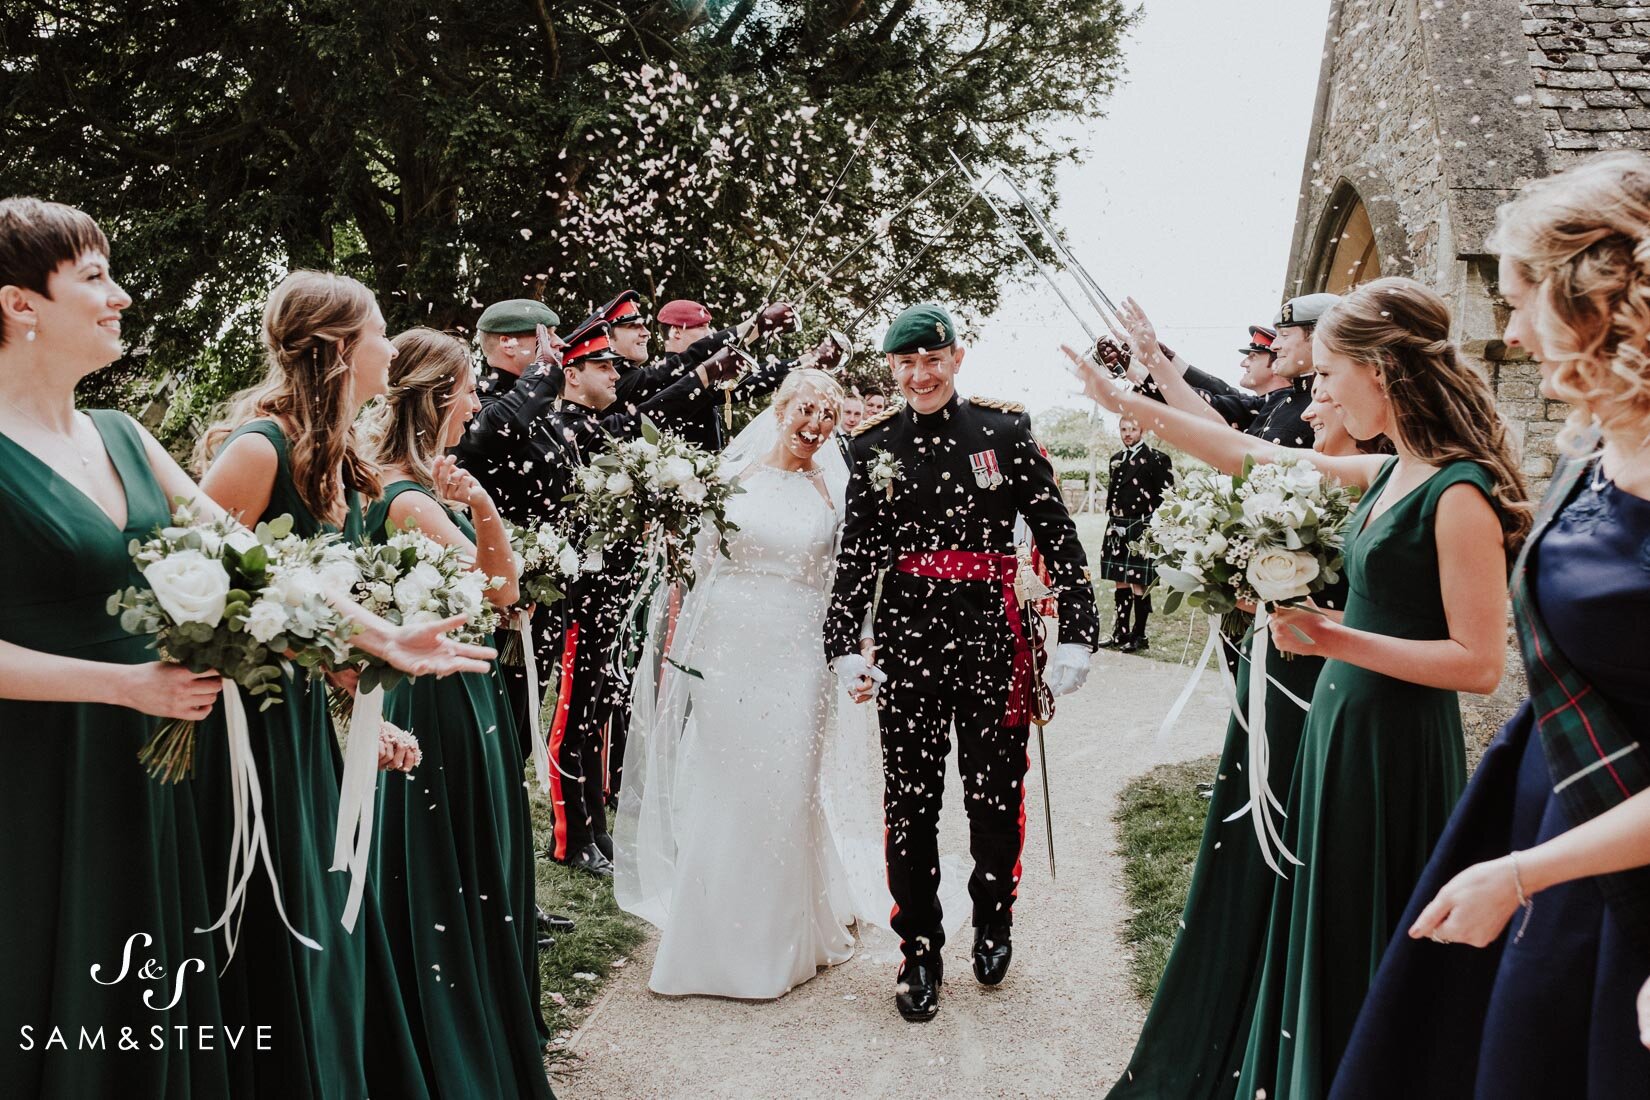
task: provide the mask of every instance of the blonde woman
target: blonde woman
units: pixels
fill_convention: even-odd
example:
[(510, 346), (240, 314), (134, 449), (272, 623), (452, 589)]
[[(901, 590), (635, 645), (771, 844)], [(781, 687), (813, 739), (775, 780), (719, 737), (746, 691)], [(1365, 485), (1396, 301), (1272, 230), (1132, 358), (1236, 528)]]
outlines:
[[(1507, 433), (1487, 386), (1449, 342), (1450, 314), (1441, 297), (1411, 279), (1383, 278), (1362, 286), (1328, 309), (1315, 328), (1313, 356), (1322, 393), (1341, 411), (1345, 429), (1360, 441), (1386, 434), (1397, 455), (1313, 456), (1319, 469), (1366, 492), (1349, 522), (1346, 545), (1347, 602), (1342, 620), (1298, 609), (1278, 609), (1272, 641), (1280, 651), (1327, 657), (1312, 697), (1286, 804), (1285, 846), (1303, 862), (1276, 883), (1247, 1044), (1232, 1094), (1288, 1100), (1315, 1100), (1326, 1093), (1365, 992), (1407, 897), (1465, 782), (1462, 729), (1456, 692), (1493, 690), (1504, 662), (1507, 562), (1530, 526), (1529, 508)], [(1223, 470), (1234, 471), (1249, 457), (1273, 461), (1283, 449), (1120, 390), (1091, 366), (1083, 368), (1089, 394)]]
[[(539, 1016), (532, 834), (526, 787), (508, 701), (495, 667), (488, 673), (402, 683), (387, 693), (385, 718), (418, 736), (423, 760), (406, 775), (388, 774), (381, 779), (381, 814), (375, 835), (380, 906), (432, 1096), (551, 1097), (541, 1051), (547, 1039)], [(385, 487), (365, 517), (369, 538), (381, 542), (390, 526), (416, 529), (445, 546), (457, 547), (481, 576), (500, 580), (485, 596), (502, 610), (517, 601), (519, 569), (506, 526), (488, 492), (449, 455), (480, 406), (469, 349), (456, 338), (418, 327), (396, 337), (386, 399), (371, 415), (369, 436)]]
[[(321, 685), (303, 675), (286, 679), (282, 704), (249, 716), (282, 912), (262, 875), (253, 878), (240, 928), (241, 946), (221, 980), (226, 1019), (252, 1025), (279, 1021), (273, 1050), (242, 1046), (235, 1055), (243, 1087), (291, 1097), (423, 1096), (424, 1084), (372, 892), (352, 934), (342, 928), (351, 876), (329, 872), (339, 809), (341, 759)], [(371, 291), (352, 278), (313, 271), (296, 271), (275, 287), (264, 309), (262, 335), (268, 367), (265, 381), (233, 398), (225, 417), (206, 431), (197, 448), (207, 495), (249, 525), (290, 514), (299, 536), (341, 531), (353, 543), (363, 540), (361, 496), (378, 496), (380, 476), (356, 436), (355, 420), (361, 407), (384, 393), (395, 349), (385, 334), (385, 322)], [(206, 836), (227, 841), (233, 800), (225, 744), (203, 738), (192, 785)], [(288, 926), (322, 945), (315, 951), (289, 934)], [(210, 855), (215, 865), (228, 866), (228, 848)]]
[(844, 396), (838, 383), (817, 369), (799, 369), (787, 376), (772, 405), (728, 449), (744, 492), (731, 498), (727, 516), (736, 526), (719, 552), (706, 537), (697, 556), (700, 578), (689, 592), (673, 632), (657, 622), (641, 669), (663, 667), (658, 691), (645, 673), (637, 678), (616, 833), (616, 895), (621, 905), (663, 930), (649, 985), (657, 993), (773, 999), (814, 976), (818, 968), (847, 961), (853, 951), (842, 873), (821, 801), (821, 769), (837, 693), (819, 647), (848, 475), (835, 434)]
[(1534, 185), (1502, 208), (1490, 244), (1500, 254), (1500, 289), (1511, 308), (1504, 340), (1539, 361), (1543, 396), (1573, 406), (1560, 442), (1565, 455), (1513, 578), (1513, 607), (1532, 695), (1491, 744), (1415, 893), (1375, 983), (1335, 1088), (1336, 1097), (1569, 1097), (1586, 1100), (1645, 1095), (1650, 1063), (1634, 1018), (1636, 993), (1650, 967), (1650, 753), (1642, 743), (1650, 721), (1650, 407), (1650, 156), (1624, 152), (1603, 155)]

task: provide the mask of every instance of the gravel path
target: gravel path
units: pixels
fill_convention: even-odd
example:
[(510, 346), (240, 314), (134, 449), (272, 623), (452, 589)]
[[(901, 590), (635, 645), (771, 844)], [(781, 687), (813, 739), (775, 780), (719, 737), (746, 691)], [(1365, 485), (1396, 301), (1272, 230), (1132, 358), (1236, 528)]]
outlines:
[[(750, 1003), (711, 998), (668, 999), (646, 990), (656, 936), (631, 959), (570, 1045), (582, 1061), (571, 1074), (557, 1076), (554, 1087), (563, 1099), (676, 1097), (957, 1097), (1088, 1096), (1110, 1085), (1126, 1064), (1145, 1011), (1130, 994), (1121, 930), (1126, 913), (1112, 812), (1126, 780), (1156, 765), (1218, 751), (1224, 728), (1224, 704), (1213, 669), (1207, 672), (1173, 736), (1161, 740), (1156, 727), (1186, 680), (1182, 667), (1102, 651), (1083, 692), (1064, 700), (1048, 734), (1060, 878), (1049, 881), (1041, 793), (1033, 753), (1024, 877), (1016, 910), (1014, 962), (1004, 985), (987, 991), (973, 980), (969, 959), (973, 935), (966, 927), (948, 943), (940, 1015), (927, 1025), (906, 1024), (892, 1005), (896, 963), (864, 953), (794, 990), (778, 1002)], [(961, 851), (964, 822), (953, 766), (942, 819), (946, 850)]]

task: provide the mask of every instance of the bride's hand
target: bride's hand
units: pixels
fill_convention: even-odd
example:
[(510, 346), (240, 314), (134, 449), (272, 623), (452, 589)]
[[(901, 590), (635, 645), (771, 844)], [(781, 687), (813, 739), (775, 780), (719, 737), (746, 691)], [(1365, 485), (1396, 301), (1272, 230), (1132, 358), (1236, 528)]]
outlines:
[(1071, 347), (1063, 344), (1060, 348), (1072, 364), (1072, 372), (1082, 384), (1085, 394), (1093, 401), (1112, 412), (1120, 414), (1124, 413), (1123, 392), (1118, 384), (1109, 374)]

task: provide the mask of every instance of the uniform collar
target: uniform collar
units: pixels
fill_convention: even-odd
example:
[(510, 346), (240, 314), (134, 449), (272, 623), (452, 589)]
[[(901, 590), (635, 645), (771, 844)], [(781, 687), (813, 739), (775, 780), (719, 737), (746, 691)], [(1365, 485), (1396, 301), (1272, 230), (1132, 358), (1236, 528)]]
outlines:
[(908, 402), (905, 407), (913, 424), (921, 428), (933, 428), (945, 425), (954, 419), (960, 404), (960, 396), (955, 391), (949, 401), (939, 409), (932, 413), (924, 414), (920, 413)]

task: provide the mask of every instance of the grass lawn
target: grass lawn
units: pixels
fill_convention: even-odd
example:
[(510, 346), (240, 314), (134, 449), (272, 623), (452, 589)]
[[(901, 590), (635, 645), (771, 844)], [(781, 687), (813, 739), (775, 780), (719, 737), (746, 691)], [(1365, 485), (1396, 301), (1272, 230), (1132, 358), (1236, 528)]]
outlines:
[(1125, 937), (1132, 949), (1131, 976), (1134, 992), (1144, 1001), (1149, 1001), (1156, 989), (1177, 933), (1209, 804), (1197, 795), (1196, 784), (1211, 781), (1219, 762), (1216, 755), (1184, 763), (1161, 765), (1130, 782), (1122, 793), (1115, 817), (1124, 864), (1125, 896), (1132, 913), (1125, 926)]
[[(604, 982), (616, 968), (625, 966), (629, 955), (645, 938), (647, 925), (616, 907), (611, 883), (540, 858), (536, 860), (538, 903), (548, 912), (572, 918), (577, 923), (573, 933), (557, 936), (553, 948), (539, 955), (543, 1012), (552, 1034), (548, 1057), (552, 1063), (567, 1060), (566, 1044), (599, 995)], [(536, 847), (542, 853), (552, 830), (548, 801), (535, 791), (532, 800)]]
[[(1207, 637), (1207, 628), (1202, 617), (1185, 604), (1173, 614), (1165, 615), (1159, 609), (1163, 601), (1161, 595), (1153, 595), (1154, 610), (1148, 621), (1147, 636), (1150, 646), (1138, 655), (1163, 662), (1180, 664), (1192, 662), (1201, 651)], [(1097, 606), (1099, 611), (1102, 637), (1109, 637), (1116, 612), (1113, 582), (1099, 579), (1099, 566), (1106, 522), (1105, 514), (1086, 513), (1073, 516), (1082, 544), (1095, 577)]]

